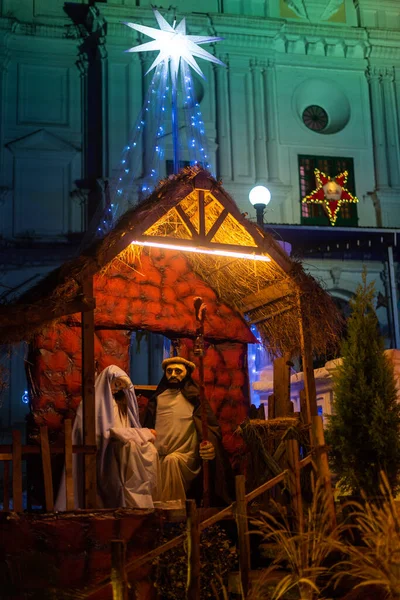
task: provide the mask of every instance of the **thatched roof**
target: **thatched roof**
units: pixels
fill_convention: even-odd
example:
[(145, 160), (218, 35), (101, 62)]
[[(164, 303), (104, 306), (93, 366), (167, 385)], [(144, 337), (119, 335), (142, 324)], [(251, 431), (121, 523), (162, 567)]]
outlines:
[(177, 175), (160, 183), (157, 189), (142, 203), (124, 214), (110, 233), (86, 250), (82, 255), (58, 268), (13, 304), (0, 307), (0, 342), (14, 342), (28, 338), (47, 323), (68, 314), (90, 309), (92, 305), (90, 294), (84, 297), (82, 284), (99, 271), (106, 272), (112, 261), (117, 260), (132, 265), (143, 247), (132, 242), (163, 242), (191, 246), (250, 252), (271, 258), (269, 262), (191, 252), (184, 252), (194, 271), (215, 290), (221, 300), (241, 313), (249, 324), (256, 324), (265, 345), (274, 354), (285, 352), (298, 353), (300, 348), (299, 317), (299, 297), (302, 304), (307, 332), (311, 334), (314, 350), (320, 353), (335, 345), (341, 322), (340, 316), (331, 298), (312, 277), (306, 274), (299, 263), (292, 261), (273, 237), (246, 219), (219, 182), (206, 172), (197, 168), (185, 168)]

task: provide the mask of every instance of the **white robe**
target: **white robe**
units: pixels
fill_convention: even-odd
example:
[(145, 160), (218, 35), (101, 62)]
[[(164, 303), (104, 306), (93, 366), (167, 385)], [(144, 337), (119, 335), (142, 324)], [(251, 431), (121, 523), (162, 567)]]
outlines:
[[(97, 475), (98, 507), (128, 507), (153, 508), (153, 496), (159, 483), (159, 465), (158, 454), (153, 442), (155, 438), (149, 429), (140, 427), (137, 402), (133, 387), (124, 390), (127, 401), (127, 414), (122, 416), (112, 394), (110, 382), (117, 377), (127, 377), (126, 373), (118, 367), (111, 365), (102, 371), (96, 380), (95, 388), (96, 433), (97, 449)], [(84, 508), (83, 485), (83, 472), (82, 455), (73, 454), (73, 468), (75, 508)], [(78, 408), (72, 434), (73, 444), (83, 444), (82, 403)], [(56, 510), (66, 510), (65, 487), (65, 473), (64, 471), (55, 506)]]
[(193, 405), (176, 389), (168, 389), (158, 396), (155, 426), (157, 434), (155, 445), (159, 454), (161, 470), (161, 487), (158, 492), (157, 499), (161, 501), (180, 500), (184, 501), (186, 497), (186, 492), (193, 479), (200, 473), (201, 465), (198, 450), (198, 437), (193, 417)]

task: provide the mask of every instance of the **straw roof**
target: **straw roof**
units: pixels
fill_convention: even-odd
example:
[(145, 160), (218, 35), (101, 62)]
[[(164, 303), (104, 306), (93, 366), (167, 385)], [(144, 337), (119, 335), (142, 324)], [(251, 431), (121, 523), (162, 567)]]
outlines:
[(342, 320), (331, 298), (312, 277), (306, 274), (299, 263), (291, 260), (274, 238), (246, 219), (221, 184), (208, 173), (198, 168), (188, 167), (175, 176), (161, 182), (155, 191), (142, 203), (124, 214), (110, 233), (90, 247), (80, 256), (57, 269), (13, 304), (0, 307), (0, 340), (4, 343), (26, 339), (48, 322), (66, 315), (90, 309), (93, 305), (89, 292), (85, 294), (84, 282), (97, 272), (106, 271), (115, 259), (132, 265), (142, 250), (141, 242), (174, 243), (181, 246), (200, 247), (255, 253), (270, 258), (269, 262), (194, 252), (184, 252), (194, 271), (215, 290), (220, 300), (240, 312), (249, 324), (255, 324), (267, 349), (273, 354), (288, 352), (295, 354), (300, 351), (301, 335), (299, 327), (300, 303), (302, 307), (305, 329), (303, 334), (310, 335), (315, 352), (323, 353), (335, 346)]

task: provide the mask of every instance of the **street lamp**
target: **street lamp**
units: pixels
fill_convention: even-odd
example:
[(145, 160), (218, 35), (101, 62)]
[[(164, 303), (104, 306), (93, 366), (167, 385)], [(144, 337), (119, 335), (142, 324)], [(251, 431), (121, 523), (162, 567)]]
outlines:
[(256, 210), (257, 224), (262, 227), (264, 224), (264, 212), (265, 208), (269, 203), (271, 198), (271, 194), (267, 187), (261, 185), (257, 185), (250, 190), (249, 197), (250, 202)]

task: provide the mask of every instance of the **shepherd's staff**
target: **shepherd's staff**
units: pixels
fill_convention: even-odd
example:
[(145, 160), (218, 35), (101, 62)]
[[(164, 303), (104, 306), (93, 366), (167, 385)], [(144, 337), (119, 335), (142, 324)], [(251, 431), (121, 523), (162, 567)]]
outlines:
[[(194, 347), (194, 354), (198, 356), (199, 360), (199, 378), (200, 398), (201, 412), (202, 434), (202, 441), (204, 442), (208, 441), (207, 407), (206, 406), (204, 379), (204, 322), (206, 310), (206, 306), (201, 297), (196, 297), (194, 300), (194, 305), (196, 320), (198, 323), (196, 330), (196, 337)], [(209, 484), (209, 466), (208, 461), (203, 459), (203, 507), (208, 508), (210, 503)]]

